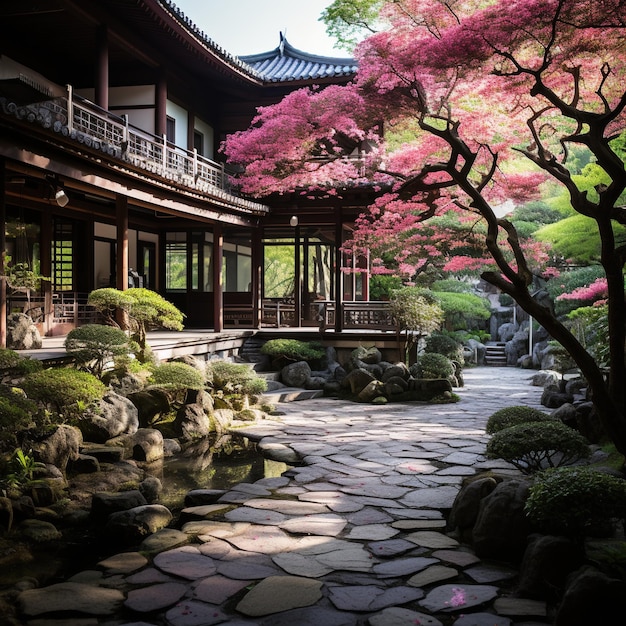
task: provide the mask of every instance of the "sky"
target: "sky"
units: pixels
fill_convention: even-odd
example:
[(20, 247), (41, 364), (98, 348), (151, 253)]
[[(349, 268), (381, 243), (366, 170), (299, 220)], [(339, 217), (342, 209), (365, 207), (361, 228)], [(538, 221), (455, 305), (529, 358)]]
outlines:
[(323, 10), (332, 3), (332, 0), (173, 0), (175, 5), (202, 31), (217, 44), (230, 53), (237, 56), (266, 52), (275, 49), (280, 43), (279, 32), (285, 33), (288, 42), (295, 48), (308, 53), (326, 56), (350, 57), (349, 52), (334, 47), (334, 41), (326, 35), (324, 23), (318, 21)]

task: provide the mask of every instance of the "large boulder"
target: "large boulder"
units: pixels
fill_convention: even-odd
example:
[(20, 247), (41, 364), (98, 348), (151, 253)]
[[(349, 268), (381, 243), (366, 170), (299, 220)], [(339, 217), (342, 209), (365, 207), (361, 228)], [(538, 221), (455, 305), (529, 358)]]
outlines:
[(164, 458), (163, 434), (158, 430), (154, 429), (142, 428), (137, 431), (133, 437), (133, 452), (132, 457), (138, 461), (144, 461), (150, 463)]
[(42, 346), (42, 339), (39, 331), (31, 318), (27, 315), (20, 313), (13, 313), (7, 317), (6, 340), (6, 347), (15, 350), (25, 350), (40, 349)]
[(37, 460), (43, 463), (53, 465), (64, 472), (66, 470), (68, 462), (78, 460), (83, 439), (82, 433), (78, 428), (64, 424), (59, 426), (43, 440), (36, 443), (33, 447), (33, 452)]
[(182, 441), (188, 441), (209, 436), (212, 431), (211, 422), (207, 413), (201, 405), (197, 404), (186, 404), (181, 407), (176, 414), (176, 418), (172, 425), (175, 436), (179, 437)]
[(300, 361), (284, 366), (281, 371), (281, 381), (287, 386), (291, 387), (306, 388), (311, 378), (311, 369), (309, 365), (306, 361)]
[(173, 517), (168, 508), (158, 504), (149, 504), (118, 512), (109, 515), (105, 529), (110, 538), (123, 543), (132, 544), (140, 542), (148, 536), (168, 526)]
[(123, 435), (132, 435), (137, 432), (139, 425), (138, 410), (131, 400), (114, 392), (109, 392), (103, 397), (97, 410), (85, 414), (80, 423), (80, 427), (86, 440), (98, 443), (103, 443), (113, 438)]

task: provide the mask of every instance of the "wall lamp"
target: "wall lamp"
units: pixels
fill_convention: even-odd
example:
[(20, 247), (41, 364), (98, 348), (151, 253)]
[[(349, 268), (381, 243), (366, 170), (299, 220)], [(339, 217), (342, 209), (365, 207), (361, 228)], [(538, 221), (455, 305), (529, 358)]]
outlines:
[(64, 207), (68, 204), (69, 200), (69, 198), (65, 191), (61, 188), (58, 188), (55, 193), (55, 199), (57, 203), (60, 207)]
[(297, 216), (296, 215), (292, 215), (289, 222), (290, 224), (290, 226), (294, 227), (298, 226), (299, 221)]

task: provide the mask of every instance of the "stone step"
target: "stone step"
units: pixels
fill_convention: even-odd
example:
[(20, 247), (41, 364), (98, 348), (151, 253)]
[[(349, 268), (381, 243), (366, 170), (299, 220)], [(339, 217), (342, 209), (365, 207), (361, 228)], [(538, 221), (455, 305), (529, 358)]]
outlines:
[(323, 397), (323, 390), (308, 390), (297, 388), (285, 387), (280, 389), (263, 393), (262, 399), (270, 403), (280, 403), (289, 402), (312, 399), (320, 397)]

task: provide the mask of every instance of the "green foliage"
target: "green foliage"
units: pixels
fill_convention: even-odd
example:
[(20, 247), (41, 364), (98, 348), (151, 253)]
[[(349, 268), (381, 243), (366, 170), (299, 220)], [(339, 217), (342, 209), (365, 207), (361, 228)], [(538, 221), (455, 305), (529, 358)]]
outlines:
[(198, 390), (204, 388), (206, 381), (205, 377), (202, 372), (190, 365), (180, 362), (173, 361), (160, 364), (155, 367), (149, 380), (150, 384), (158, 386), (180, 389), (191, 389)]
[(491, 435), (504, 429), (513, 426), (524, 423), (539, 422), (554, 420), (551, 416), (538, 409), (531, 407), (519, 405), (502, 408), (495, 412), (488, 418), (485, 429), (487, 434)]
[(4, 385), (0, 385), (0, 453), (4, 453), (15, 448), (18, 444), (19, 434), (35, 425), (39, 417), (38, 406), (36, 402), (26, 397), (22, 390)]
[(207, 378), (213, 386), (214, 390), (222, 392), (226, 394), (239, 394), (249, 396), (255, 396), (264, 392), (267, 388), (267, 384), (266, 380), (260, 377), (247, 365), (215, 360), (207, 363)]
[(463, 350), (463, 345), (449, 335), (441, 333), (434, 333), (426, 338), (426, 344), (424, 349), (425, 353), (437, 353), (445, 356), (452, 361), (456, 361), (462, 364), (464, 363)]
[(509, 219), (517, 228), (519, 222), (534, 224), (538, 227), (556, 222), (563, 218), (562, 212), (541, 201), (531, 201), (519, 207), (516, 207), (509, 217)]
[(326, 31), (329, 36), (336, 39), (340, 46), (350, 51), (354, 48), (356, 44), (367, 36), (373, 33), (379, 20), (379, 11), (382, 5), (382, 0), (335, 0), (327, 8), (323, 10), (320, 18), (326, 25)]
[(580, 538), (589, 530), (615, 519), (626, 520), (626, 480), (588, 466), (574, 466), (547, 470), (539, 474), (531, 488), (525, 506), (525, 511), (530, 521), (546, 532)]
[(53, 411), (66, 420), (71, 421), (78, 419), (88, 406), (100, 400), (108, 389), (97, 377), (90, 373), (68, 368), (51, 368), (25, 376), (22, 386), (27, 396)]
[(146, 338), (147, 331), (154, 328), (164, 328), (172, 330), (182, 330), (184, 315), (178, 308), (155, 292), (144, 288), (131, 288), (125, 291), (109, 288), (93, 290), (88, 296), (88, 303), (105, 316), (109, 324), (117, 326), (115, 316), (118, 309), (122, 311), (126, 317), (131, 334), (131, 338), (136, 344), (135, 355), (143, 363), (148, 362), (151, 357)]
[(469, 282), (452, 278), (442, 279), (434, 281), (431, 286), (431, 290), (434, 292), (461, 293), (473, 293), (473, 285)]
[(37, 359), (32, 359), (28, 357), (25, 357), (13, 350), (5, 348), (0, 348), (0, 370), (11, 370), (12, 373), (19, 375), (25, 375), (29, 373), (41, 370), (43, 367), (42, 363)]
[(45, 465), (43, 463), (36, 461), (30, 452), (26, 453), (20, 448), (16, 448), (14, 451), (9, 463), (9, 473), (2, 482), (7, 488), (21, 490), (34, 480), (37, 471), (45, 469)]
[(552, 368), (559, 373), (564, 374), (570, 370), (576, 369), (577, 365), (569, 353), (559, 342), (552, 340), (548, 341), (549, 351), (554, 360)]
[(116, 356), (126, 354), (129, 348), (128, 337), (120, 328), (98, 324), (86, 324), (70, 331), (65, 340), (65, 348), (68, 353), (74, 356), (76, 362), (98, 377), (102, 375), (104, 366)]
[(6, 278), (8, 286), (15, 291), (29, 292), (39, 290), (41, 286), (41, 281), (50, 281), (50, 277), (46, 277), (31, 269), (27, 263), (14, 263), (9, 266), (6, 271)]
[(442, 354), (432, 353), (425, 353), (418, 357), (416, 363), (411, 366), (410, 371), (411, 375), (417, 378), (428, 379), (450, 379), (454, 377), (455, 373), (455, 369), (451, 360)]
[(576, 431), (557, 420), (551, 421), (527, 422), (502, 429), (494, 433), (487, 445), (486, 453), (489, 458), (501, 458), (509, 462), (526, 474), (532, 474), (548, 467), (567, 465), (590, 456), (590, 449), (588, 441)]
[(392, 291), (402, 288), (402, 279), (397, 276), (389, 274), (375, 274), (370, 278), (369, 289), (370, 300), (387, 300), (391, 297)]
[(429, 290), (418, 287), (404, 287), (392, 292), (390, 303), (391, 312), (401, 329), (410, 331), (422, 336), (428, 335), (439, 327), (443, 320), (443, 311), (434, 295)]
[(491, 314), (491, 309), (487, 299), (470, 293), (433, 292), (445, 316), (446, 326), (451, 330), (457, 330), (474, 327), (490, 318)]
[(559, 276), (549, 279), (546, 284), (546, 288), (552, 300), (555, 304), (555, 310), (557, 315), (563, 315), (568, 313), (574, 309), (579, 307), (582, 303), (575, 300), (556, 300), (557, 296), (566, 293), (570, 293), (578, 288), (587, 286), (591, 284), (597, 279), (605, 276), (602, 266), (596, 264), (561, 272)]
[(600, 366), (608, 367), (610, 362), (608, 316), (608, 307), (605, 305), (601, 306), (593, 306), (581, 307), (569, 313), (567, 317), (570, 327), (570, 329), (580, 342), (595, 359)]
[(322, 359), (325, 355), (325, 351), (320, 342), (309, 342), (293, 339), (284, 339), (280, 338), (267, 341), (261, 348), (261, 353), (269, 356), (274, 359), (283, 358), (292, 361), (312, 361)]

